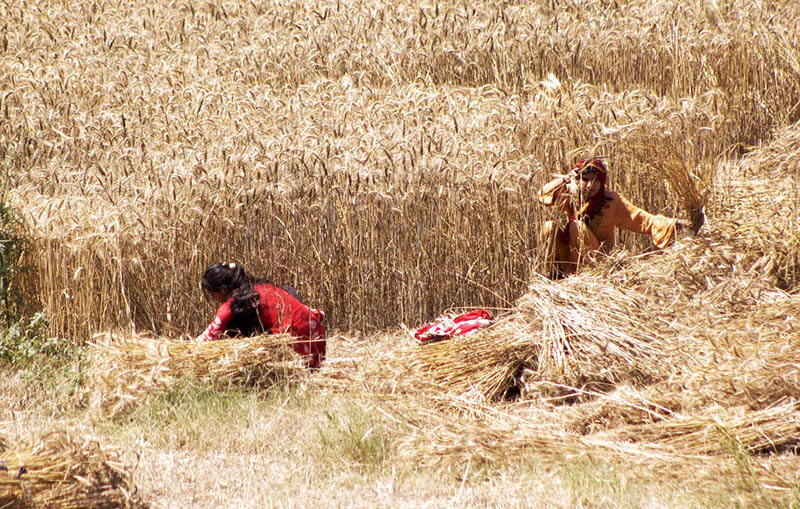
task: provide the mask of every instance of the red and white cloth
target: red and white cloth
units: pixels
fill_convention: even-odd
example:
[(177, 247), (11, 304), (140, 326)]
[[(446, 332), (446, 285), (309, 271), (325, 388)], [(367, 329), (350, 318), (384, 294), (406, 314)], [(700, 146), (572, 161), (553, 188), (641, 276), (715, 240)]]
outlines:
[(437, 341), (450, 338), (456, 335), (468, 335), (488, 326), (492, 323), (494, 319), (490, 313), (483, 309), (475, 309), (456, 316), (440, 316), (432, 323), (418, 329), (414, 335), (415, 339), (424, 343)]

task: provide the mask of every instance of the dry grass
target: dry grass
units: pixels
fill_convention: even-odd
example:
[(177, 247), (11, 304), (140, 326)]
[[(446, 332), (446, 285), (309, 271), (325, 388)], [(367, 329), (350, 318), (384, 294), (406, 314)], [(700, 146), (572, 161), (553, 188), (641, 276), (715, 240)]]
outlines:
[(90, 345), (89, 358), (88, 385), (92, 399), (91, 404), (100, 416), (110, 419), (117, 418), (129, 410), (132, 404), (140, 404), (148, 397), (170, 388), (177, 380), (188, 379), (204, 384), (267, 384), (296, 375), (305, 369), (290, 347), (292, 339), (290, 335), (266, 335), (249, 338), (236, 338), (207, 342), (192, 342), (140, 336), (108, 333), (96, 336)]
[(36, 507), (46, 507), (58, 509), (137, 507), (141, 506), (129, 467), (119, 461), (120, 453), (102, 449), (96, 441), (81, 441), (63, 432), (53, 432), (29, 443), (20, 443), (2, 452), (4, 470), (0, 468), (0, 506), (9, 508)]

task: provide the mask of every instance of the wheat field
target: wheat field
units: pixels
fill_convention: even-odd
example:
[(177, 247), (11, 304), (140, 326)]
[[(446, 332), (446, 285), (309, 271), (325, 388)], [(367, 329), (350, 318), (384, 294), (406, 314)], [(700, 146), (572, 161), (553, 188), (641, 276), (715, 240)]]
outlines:
[[(143, 499), (161, 508), (191, 505), (300, 505), (300, 492), (323, 505), (380, 506), (394, 500), (401, 505), (540, 506), (567, 495), (563, 507), (787, 505), (798, 500), (797, 344), (800, 339), (800, 84), (800, 4), (793, 0), (633, 0), (389, 2), (383, 0), (78, 2), (6, 0), (0, 4), (0, 166), (8, 203), (17, 211), (30, 242), (20, 263), (28, 268), (14, 286), (26, 296), (26, 312), (46, 311), (49, 335), (78, 348), (97, 334), (147, 334), (172, 341), (201, 332), (215, 311), (198, 284), (205, 267), (220, 260), (241, 262), (249, 272), (296, 288), (305, 301), (325, 311), (331, 362), (319, 374), (290, 376), (285, 393), (234, 392), (233, 401), (250, 427), (230, 423), (242, 438), (218, 437), (216, 416), (201, 435), (167, 420), (154, 439), (145, 439), (151, 414), (134, 412), (127, 424), (96, 424), (74, 401), (26, 391), (23, 374), (8, 366), (11, 387), (2, 394), (14, 440), (30, 427), (46, 432), (52, 420), (137, 452), (144, 460), (135, 478)], [(651, 212), (689, 219), (703, 207), (708, 224), (660, 253), (643, 237), (623, 232), (618, 250), (586, 272), (559, 282), (547, 279), (539, 229), (556, 214), (535, 201), (540, 185), (589, 155), (603, 155), (610, 168), (609, 186)], [(446, 342), (421, 349), (403, 332), (450, 310), (476, 306), (493, 310), (498, 323), (475, 340)], [(349, 437), (377, 467), (365, 471), (360, 455), (343, 466), (315, 446), (263, 445), (257, 434), (286, 443), (287, 427), (338, 452)], [(198, 468), (205, 453), (223, 455), (214, 438), (232, 457), (214, 467), (222, 480), (191, 474), (195, 484), (175, 479)], [(629, 472), (664, 489), (622, 490)], [(284, 481), (237, 483), (246, 469)], [(380, 437), (379, 460), (361, 449)], [(427, 486), (425, 475), (442, 475), (442, 487)], [(361, 499), (355, 487), (365, 483), (376, 492)], [(597, 468), (613, 483), (593, 485)], [(201, 390), (198, 406), (215, 399)], [(164, 478), (165, 464), (182, 465)], [(252, 457), (272, 464), (254, 469)]]

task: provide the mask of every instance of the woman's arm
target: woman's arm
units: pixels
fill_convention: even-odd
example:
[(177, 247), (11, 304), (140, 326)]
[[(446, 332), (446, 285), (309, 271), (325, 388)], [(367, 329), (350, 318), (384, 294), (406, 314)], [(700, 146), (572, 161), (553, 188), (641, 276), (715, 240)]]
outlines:
[(195, 341), (209, 341), (218, 339), (226, 329), (227, 326), (233, 317), (233, 315), (230, 309), (230, 299), (219, 306), (216, 314), (213, 320), (209, 325), (204, 332), (195, 338)]
[(616, 206), (613, 207), (614, 222), (616, 226), (638, 233), (650, 235), (653, 243), (659, 248), (662, 249), (668, 245), (674, 238), (676, 229), (677, 219), (664, 216), (651, 214), (635, 206), (617, 194)]
[(570, 179), (570, 175), (563, 175), (552, 180), (543, 186), (536, 195), (540, 203), (549, 207), (555, 204), (558, 199), (562, 196), (567, 189), (567, 184), (569, 184)]

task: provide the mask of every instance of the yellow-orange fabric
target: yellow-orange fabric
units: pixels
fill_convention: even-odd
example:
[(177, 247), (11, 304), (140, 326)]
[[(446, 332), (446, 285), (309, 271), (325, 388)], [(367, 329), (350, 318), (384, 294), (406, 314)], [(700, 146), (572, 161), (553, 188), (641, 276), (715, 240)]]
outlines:
[[(604, 253), (610, 253), (616, 245), (616, 229), (621, 228), (637, 233), (650, 235), (653, 243), (659, 248), (665, 248), (675, 236), (677, 219), (649, 213), (633, 205), (616, 192), (605, 190), (604, 202), (597, 213), (585, 219), (580, 218), (568, 224), (567, 230), (569, 241), (564, 242), (567, 235), (555, 231), (555, 225), (547, 224), (542, 238), (551, 242), (550, 257), (563, 273), (573, 273), (590, 252), (599, 250)], [(564, 177), (558, 177), (542, 187), (537, 197), (543, 205), (560, 207), (570, 218), (576, 216), (567, 188)]]

